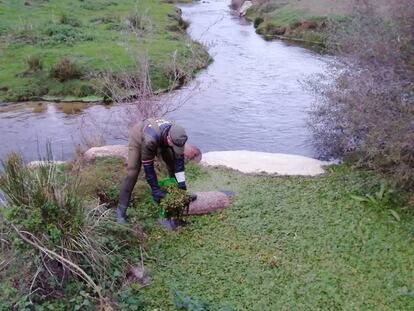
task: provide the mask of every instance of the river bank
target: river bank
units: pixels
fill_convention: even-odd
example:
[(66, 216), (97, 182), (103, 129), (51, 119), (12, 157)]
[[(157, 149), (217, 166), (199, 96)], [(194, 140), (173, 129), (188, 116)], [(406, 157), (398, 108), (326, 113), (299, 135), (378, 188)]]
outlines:
[(131, 0), (116, 1), (98, 0), (84, 2), (62, 1), (39, 1), (35, 0), (22, 2), (7, 0), (0, 3), (0, 100), (9, 102), (33, 100), (86, 101), (95, 101), (102, 100), (104, 95), (102, 80), (106, 74), (117, 78), (123, 75), (136, 75), (137, 62), (148, 60), (153, 91), (168, 89), (174, 83), (177, 72), (189, 78), (209, 63), (209, 56), (201, 45), (190, 40), (186, 33), (187, 24), (181, 17), (181, 11), (172, 4), (161, 1), (142, 0), (138, 2)]
[[(285, 40), (321, 47), (325, 47), (326, 32), (331, 21), (338, 20), (351, 13), (352, 9), (352, 4), (346, 3), (342, 3), (332, 0), (321, 0), (301, 1), (291, 0), (287, 1), (275, 0), (252, 0), (252, 5), (242, 14), (253, 23), (257, 33), (261, 35), (267, 40), (275, 40), (273, 39)], [(233, 7), (237, 10), (245, 1), (241, 0), (232, 0)]]

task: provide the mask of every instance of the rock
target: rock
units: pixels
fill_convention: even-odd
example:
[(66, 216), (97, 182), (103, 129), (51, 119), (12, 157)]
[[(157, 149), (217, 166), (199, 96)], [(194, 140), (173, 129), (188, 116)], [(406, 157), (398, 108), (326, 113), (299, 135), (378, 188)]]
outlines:
[(56, 165), (60, 165), (68, 163), (64, 161), (32, 161), (27, 164), (27, 167), (32, 168), (37, 168), (41, 166)]
[(128, 146), (122, 145), (106, 145), (108, 146), (94, 147), (89, 149), (85, 152), (84, 157), (86, 161), (93, 161), (99, 158), (111, 157), (122, 158), (126, 160), (128, 159)]
[(245, 0), (231, 0), (231, 4), (230, 5), (231, 9), (233, 9), (235, 11), (239, 11), (239, 10), (242, 6), (244, 4)]
[[(124, 145), (108, 145), (106, 146), (98, 147), (94, 147), (87, 150), (84, 155), (85, 160), (89, 162), (96, 160), (98, 158), (113, 157), (125, 159), (126, 162), (128, 158), (128, 146)], [(196, 162), (196, 164), (200, 162), (202, 158), (202, 154), (199, 148), (191, 144), (187, 143), (185, 147), (184, 155), (186, 160), (191, 160)]]
[(324, 172), (323, 166), (331, 164), (330, 162), (326, 162), (307, 157), (287, 154), (270, 153), (247, 151), (222, 151), (220, 152), (211, 152), (204, 154), (202, 164), (210, 166), (223, 166), (237, 170), (244, 173), (263, 174), (290, 175), (313, 176), (325, 173)]
[(207, 214), (215, 211), (224, 209), (230, 206), (232, 202), (232, 197), (226, 194), (225, 192), (212, 191), (210, 192), (196, 192), (197, 198), (195, 201), (191, 202), (188, 211), (188, 215), (198, 215)]
[(129, 269), (126, 275), (128, 282), (133, 283), (137, 283), (143, 286), (149, 285), (151, 282), (151, 278), (148, 272), (144, 267), (144, 266), (139, 265), (141, 266), (134, 266)]
[(245, 1), (242, 5), (238, 11), (238, 15), (241, 16), (245, 16), (247, 12), (247, 10), (251, 8), (253, 5), (254, 4), (250, 1)]

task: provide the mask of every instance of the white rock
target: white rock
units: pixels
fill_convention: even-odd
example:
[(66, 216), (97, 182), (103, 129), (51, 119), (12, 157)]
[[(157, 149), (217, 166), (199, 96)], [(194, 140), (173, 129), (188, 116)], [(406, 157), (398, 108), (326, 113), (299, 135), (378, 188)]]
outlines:
[[(128, 146), (124, 145), (105, 145), (107, 146), (95, 147), (89, 149), (85, 152), (84, 157), (86, 161), (93, 161), (98, 158), (111, 157), (116, 157), (124, 159), (127, 161), (128, 157)], [(202, 157), (201, 151), (195, 146), (189, 143), (185, 143), (185, 148), (184, 155), (186, 160), (192, 160), (197, 163), (199, 163)]]
[(331, 164), (330, 163), (307, 157), (296, 155), (273, 153), (269, 153), (249, 151), (241, 150), (243, 151), (228, 151), (210, 152), (203, 154), (203, 159), (201, 164), (211, 166), (223, 166), (237, 170), (244, 173), (251, 173), (258, 174), (262, 173), (282, 175), (292, 175), (313, 176), (325, 173), (324, 172), (323, 166)]
[(126, 160), (128, 159), (128, 146), (124, 145), (109, 145), (105, 146), (99, 147), (94, 147), (89, 149), (85, 152), (84, 157), (86, 161), (92, 161), (98, 158), (111, 157), (115, 157), (122, 158)]
[(238, 11), (239, 16), (244, 16), (247, 12), (248, 9), (252, 7), (252, 5), (253, 5), (251, 1), (245, 1)]

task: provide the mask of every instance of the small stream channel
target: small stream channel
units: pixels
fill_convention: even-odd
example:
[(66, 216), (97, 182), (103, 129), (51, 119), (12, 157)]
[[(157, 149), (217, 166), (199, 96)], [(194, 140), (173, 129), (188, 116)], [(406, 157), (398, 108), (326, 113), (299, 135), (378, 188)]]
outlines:
[[(324, 57), (306, 49), (277, 41), (267, 42), (255, 33), (253, 26), (230, 14), (227, 0), (210, 0), (191, 5), (181, 6), (184, 16), (191, 24), (188, 31), (192, 38), (207, 45), (214, 62), (187, 86), (177, 91), (184, 98), (191, 98), (177, 111), (170, 116), (186, 127), (192, 143), (200, 147), (203, 152), (225, 150), (246, 150), (297, 154), (313, 157), (317, 155), (312, 145), (310, 134), (305, 125), (310, 105), (313, 99), (312, 95), (303, 90), (300, 81), (313, 74), (323, 72), (325, 64)], [(79, 128), (85, 115), (92, 116), (96, 124), (104, 124), (106, 129), (115, 134), (118, 130), (118, 119), (119, 107), (107, 107), (98, 105), (68, 109), (79, 113), (67, 113), (67, 105), (48, 103), (41, 105), (34, 103), (3, 110), (0, 114), (0, 159), (13, 149), (22, 153), (27, 161), (38, 159), (39, 147), (42, 154), (46, 140), (52, 141), (55, 159), (68, 159), (74, 155), (74, 147), (80, 140)], [(107, 138), (106, 143), (111, 144), (127, 143), (113, 136)]]

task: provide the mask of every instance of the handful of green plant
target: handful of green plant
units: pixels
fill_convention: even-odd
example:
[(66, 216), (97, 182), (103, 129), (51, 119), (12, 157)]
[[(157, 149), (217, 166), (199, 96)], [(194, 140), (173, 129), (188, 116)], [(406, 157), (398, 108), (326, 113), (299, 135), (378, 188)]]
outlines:
[(169, 218), (173, 217), (177, 219), (181, 218), (187, 210), (191, 201), (190, 195), (184, 190), (179, 189), (176, 185), (169, 185), (160, 188), (166, 193), (166, 197), (160, 201), (160, 207), (166, 212), (166, 216)]

